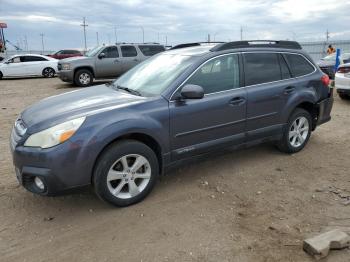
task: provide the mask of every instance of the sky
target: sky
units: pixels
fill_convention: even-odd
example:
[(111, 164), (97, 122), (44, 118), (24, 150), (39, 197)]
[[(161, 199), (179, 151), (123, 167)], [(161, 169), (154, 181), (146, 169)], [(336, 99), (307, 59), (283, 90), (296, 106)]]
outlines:
[(243, 39), (283, 39), (296, 40), (302, 42), (326, 39), (326, 31), (329, 30), (330, 40), (350, 39), (350, 0), (267, 0), (263, 1), (257, 0), (238, 1), (234, 0), (185, 0), (181, 1), (173, 0), (144, 1), (140, 0), (103, 0), (99, 1), (79, 0), (0, 0), (0, 22), (6, 22), (8, 27), (5, 31), (5, 37), (12, 42), (24, 47), (24, 41), (26, 37), (29, 50), (42, 50), (41, 33), (43, 36), (45, 50), (57, 50), (67, 48), (84, 48), (84, 39), (82, 23), (83, 17), (86, 17), (87, 26), (86, 31), (88, 48), (96, 46), (98, 33), (99, 43), (131, 42), (138, 43), (143, 41), (143, 30), (145, 42), (158, 42), (171, 45), (187, 42), (206, 41), (209, 33), (212, 41), (231, 41), (240, 40), (241, 28)]

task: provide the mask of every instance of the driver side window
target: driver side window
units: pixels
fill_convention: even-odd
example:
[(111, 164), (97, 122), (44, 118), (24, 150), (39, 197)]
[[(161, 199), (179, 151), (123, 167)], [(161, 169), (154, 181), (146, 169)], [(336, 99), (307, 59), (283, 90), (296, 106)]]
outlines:
[(186, 83), (187, 84), (199, 85), (204, 89), (204, 93), (208, 94), (228, 90), (240, 87), (239, 72), (239, 64), (238, 55), (234, 54), (226, 55), (214, 58), (210, 60), (203, 65), (190, 77)]

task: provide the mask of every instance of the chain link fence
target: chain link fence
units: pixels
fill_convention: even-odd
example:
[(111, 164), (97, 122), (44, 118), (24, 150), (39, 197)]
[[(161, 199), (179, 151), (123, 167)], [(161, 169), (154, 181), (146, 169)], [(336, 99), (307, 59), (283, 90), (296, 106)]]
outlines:
[(327, 41), (307, 42), (300, 42), (300, 43), (302, 47), (313, 59), (316, 62), (327, 55), (326, 50), (327, 52), (328, 45), (331, 44), (335, 49), (339, 48), (341, 51), (341, 53), (350, 53), (350, 40), (335, 40), (337, 41), (333, 41), (325, 42)]

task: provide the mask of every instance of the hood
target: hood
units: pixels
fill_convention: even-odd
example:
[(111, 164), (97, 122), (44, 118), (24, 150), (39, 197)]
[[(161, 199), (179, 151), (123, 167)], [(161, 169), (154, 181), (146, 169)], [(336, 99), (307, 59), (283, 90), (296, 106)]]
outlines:
[(317, 63), (318, 66), (321, 67), (326, 67), (335, 66), (335, 61), (327, 60), (319, 60)]
[(65, 63), (78, 61), (87, 60), (93, 60), (96, 58), (92, 57), (80, 56), (75, 56), (77, 57), (73, 57), (62, 59), (60, 61), (61, 63)]
[(48, 121), (47, 125), (48, 127), (68, 120), (93, 114), (113, 108), (124, 107), (133, 104), (143, 102), (146, 98), (130, 94), (123, 91), (115, 90), (109, 86), (105, 85), (98, 85), (100, 86), (95, 86), (50, 97), (42, 100), (37, 103), (32, 105), (22, 112), (21, 118), (28, 128), (30, 128), (38, 124), (40, 125), (44, 122)]

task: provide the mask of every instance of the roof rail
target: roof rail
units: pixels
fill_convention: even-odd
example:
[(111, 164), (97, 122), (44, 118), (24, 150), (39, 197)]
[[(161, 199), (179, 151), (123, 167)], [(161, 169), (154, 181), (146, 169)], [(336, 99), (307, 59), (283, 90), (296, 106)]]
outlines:
[(221, 51), (230, 49), (243, 48), (263, 47), (274, 48), (298, 49), (302, 49), (302, 48), (299, 43), (295, 41), (277, 40), (250, 40), (246, 41), (237, 41), (224, 43), (216, 46), (209, 50), (212, 51)]
[(192, 43), (187, 43), (175, 45), (174, 47), (170, 48), (170, 50), (184, 48), (190, 47), (199, 46), (202, 44), (216, 44), (225, 43), (223, 42), (194, 42)]

